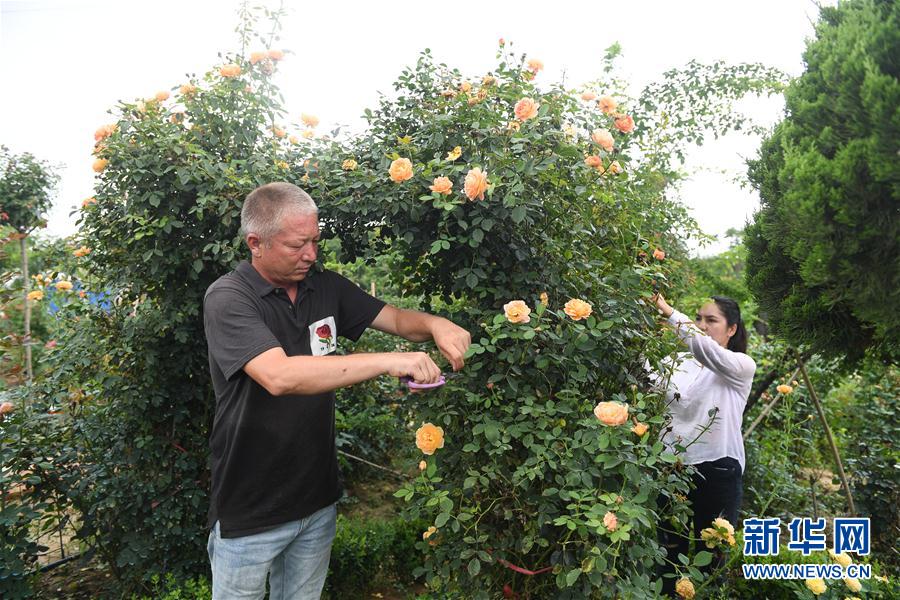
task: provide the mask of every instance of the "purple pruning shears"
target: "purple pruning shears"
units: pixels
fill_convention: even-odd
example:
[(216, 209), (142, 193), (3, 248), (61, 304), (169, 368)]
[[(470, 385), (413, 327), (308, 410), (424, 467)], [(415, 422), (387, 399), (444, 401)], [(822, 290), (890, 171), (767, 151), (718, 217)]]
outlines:
[(447, 381), (447, 380), (458, 376), (458, 373), (452, 373), (448, 374), (442, 374), (439, 378), (437, 382), (428, 384), (415, 382), (410, 376), (404, 376), (399, 378), (400, 382), (412, 390), (421, 390), (434, 389), (443, 386)]

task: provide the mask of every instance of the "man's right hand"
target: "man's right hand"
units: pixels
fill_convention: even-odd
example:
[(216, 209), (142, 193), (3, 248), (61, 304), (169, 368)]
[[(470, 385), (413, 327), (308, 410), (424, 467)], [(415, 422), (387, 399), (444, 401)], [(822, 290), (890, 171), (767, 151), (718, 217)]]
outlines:
[(426, 352), (412, 352), (400, 353), (389, 353), (388, 375), (399, 377), (409, 376), (417, 383), (421, 383), (428, 384), (437, 382), (441, 374), (441, 370)]

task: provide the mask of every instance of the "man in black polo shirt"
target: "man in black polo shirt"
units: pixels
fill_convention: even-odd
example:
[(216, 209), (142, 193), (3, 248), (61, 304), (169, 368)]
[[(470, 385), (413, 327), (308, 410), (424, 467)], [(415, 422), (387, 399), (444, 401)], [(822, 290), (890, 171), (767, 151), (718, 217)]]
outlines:
[(414, 341), (432, 340), (457, 371), (471, 340), (468, 332), (443, 318), (386, 305), (337, 273), (315, 269), (319, 233), (317, 207), (307, 193), (288, 183), (272, 183), (254, 190), (246, 199), (241, 213), (241, 229), (253, 258), (209, 286), (204, 301), (204, 321), (211, 375), (216, 395), (216, 411), (210, 440), (212, 481), (208, 547), (213, 575), (213, 600), (263, 597), (268, 573), (271, 599), (319, 598), (324, 584), (335, 527), (335, 504), (341, 495), (334, 439), (334, 390), (382, 375), (409, 376), (419, 383), (436, 383), (441, 371), (425, 352), (336, 355), (338, 335), (356, 341), (368, 326)]

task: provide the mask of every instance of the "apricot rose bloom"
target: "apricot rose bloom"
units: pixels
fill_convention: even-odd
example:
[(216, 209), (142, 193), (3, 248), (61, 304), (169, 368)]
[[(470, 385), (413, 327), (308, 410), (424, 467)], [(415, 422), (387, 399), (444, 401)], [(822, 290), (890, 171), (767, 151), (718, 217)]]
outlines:
[(267, 52), (262, 51), (251, 52), (249, 59), (250, 63), (254, 65), (268, 58)]
[(313, 128), (317, 126), (320, 122), (319, 118), (313, 115), (303, 113), (305, 114), (301, 114), (301, 121), (307, 126)]
[(9, 413), (14, 410), (14, 405), (9, 402), (3, 402), (0, 406), (0, 415), (4, 415)]
[(782, 384), (778, 386), (777, 385), (776, 390), (780, 393), (786, 395), (792, 393), (793, 391), (793, 387), (789, 385), (785, 384)]
[(862, 588), (860, 583), (857, 578), (845, 577), (844, 576), (843, 580), (845, 584), (850, 591), (855, 593), (860, 592)]
[(635, 124), (633, 118), (629, 115), (620, 115), (616, 117), (614, 123), (616, 128), (620, 131), (624, 133), (631, 133), (634, 129)]
[(507, 131), (519, 131), (521, 126), (521, 124), (517, 121), (510, 121), (507, 126)]
[(611, 532), (616, 530), (618, 526), (618, 522), (616, 514), (610, 511), (608, 511), (604, 516), (603, 523), (607, 530)]
[(38, 301), (43, 299), (44, 295), (43, 291), (39, 290), (33, 290), (26, 295), (28, 300)]
[(642, 437), (648, 430), (648, 426), (644, 423), (639, 422), (632, 427), (631, 431), (637, 435), (638, 437)]
[(602, 129), (596, 129), (592, 131), (591, 136), (592, 141), (601, 147), (607, 152), (612, 152), (614, 147), (614, 140), (612, 135), (608, 130)]
[(468, 172), (465, 178), (464, 187), (465, 195), (471, 200), (483, 200), (485, 192), (489, 184), (487, 177), (487, 173), (476, 167)]
[(852, 564), (852, 560), (850, 556), (846, 553), (842, 553), (838, 554), (829, 549), (828, 552), (833, 561), (839, 564), (845, 568)]
[(432, 455), (436, 449), (444, 448), (444, 433), (442, 428), (434, 425), (430, 422), (425, 424), (416, 431), (416, 445), (425, 455)]
[(677, 594), (686, 600), (692, 600), (695, 596), (695, 589), (693, 583), (687, 577), (683, 577), (676, 582), (675, 590)]
[(658, 248), (652, 252), (654, 258), (661, 261), (665, 259), (666, 255), (664, 251)]
[(94, 136), (95, 141), (99, 142), (113, 134), (117, 128), (117, 124), (108, 124), (100, 127), (95, 131)]
[(628, 418), (628, 405), (613, 401), (598, 403), (594, 409), (594, 416), (605, 425), (610, 426), (618, 426), (627, 422)]
[(274, 61), (281, 61), (284, 57), (284, 51), (276, 49), (272, 49), (267, 52), (268, 58)]
[(342, 170), (352, 171), (357, 169), (358, 165), (357, 161), (353, 159), (347, 159), (342, 162)]
[(539, 105), (533, 99), (525, 97), (521, 99), (515, 104), (514, 113), (517, 119), (522, 122), (537, 116)]
[(462, 93), (467, 93), (472, 89), (472, 85), (469, 81), (465, 81), (460, 84), (459, 89)]
[(55, 288), (59, 291), (68, 291), (73, 288), (73, 284), (69, 281), (60, 281), (55, 284)]
[(610, 114), (615, 111), (617, 107), (617, 103), (612, 97), (608, 96), (603, 96), (597, 101), (597, 106), (602, 112), (606, 114)]
[(85, 256), (90, 253), (91, 249), (85, 246), (81, 246), (81, 247), (77, 249), (73, 252), (73, 256), (77, 257), (81, 257)]
[(96, 198), (94, 197), (90, 197), (85, 199), (82, 203), (82, 208), (86, 208), (91, 205), (97, 203)]
[(164, 102), (166, 100), (170, 97), (170, 93), (167, 91), (160, 91), (155, 94), (154, 98), (158, 101), (160, 102)]
[(600, 156), (595, 155), (591, 155), (586, 157), (584, 161), (586, 165), (593, 168), (598, 169), (602, 166), (602, 160)]
[(278, 138), (283, 138), (287, 135), (286, 134), (285, 130), (280, 128), (281, 127), (273, 126), (272, 129), (273, 134)]
[(547, 293), (543, 291), (540, 295), (539, 299), (542, 304), (546, 306), (547, 306), (549, 302), (549, 298)]
[(455, 146), (447, 155), (445, 159), (452, 162), (456, 160), (462, 155), (462, 150), (460, 146)]
[(534, 58), (527, 60), (527, 66), (535, 75), (538, 71), (543, 70), (544, 66), (543, 62), (541, 60)]
[(806, 587), (815, 595), (819, 595), (823, 594), (827, 590), (827, 586), (822, 578), (814, 578), (810, 579), (806, 579), (805, 582)]
[(423, 534), (422, 536), (423, 540), (427, 540), (429, 538), (437, 532), (437, 528), (434, 526), (430, 526)]
[(448, 195), (451, 193), (452, 187), (452, 183), (449, 178), (443, 176), (439, 176), (434, 179), (433, 184), (429, 188), (431, 191), (439, 194)]
[(595, 93), (591, 91), (585, 91), (580, 96), (582, 100), (587, 101), (591, 101), (595, 99), (597, 97)]
[(98, 159), (93, 162), (92, 168), (95, 172), (99, 173), (103, 171), (107, 166), (109, 161), (106, 159)]
[(179, 88), (179, 93), (183, 95), (191, 95), (195, 93), (197, 89), (195, 85), (189, 84), (182, 84)]
[(392, 181), (399, 183), (412, 178), (413, 174), (412, 162), (406, 158), (399, 158), (392, 161), (389, 170), (389, 174)]
[(222, 77), (231, 78), (239, 76), (241, 73), (241, 68), (239, 65), (231, 63), (223, 66), (220, 68), (219, 73)]
[(419, 462), (418, 467), (420, 471), (424, 471), (427, 467), (427, 465), (426, 461), (423, 460)]
[(505, 315), (508, 321), (512, 323), (529, 323), (531, 310), (523, 300), (513, 300), (503, 306)]
[(571, 318), (576, 321), (587, 318), (592, 313), (592, 308), (590, 304), (580, 299), (570, 299), (564, 306), (564, 312)]

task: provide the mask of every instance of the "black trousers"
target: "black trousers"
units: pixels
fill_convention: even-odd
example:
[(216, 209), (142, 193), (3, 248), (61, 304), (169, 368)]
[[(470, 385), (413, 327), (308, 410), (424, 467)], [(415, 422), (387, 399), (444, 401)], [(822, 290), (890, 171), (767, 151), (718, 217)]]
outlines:
[[(736, 459), (726, 457), (714, 461), (695, 464), (697, 471), (693, 477), (694, 488), (687, 496), (693, 510), (691, 529), (694, 537), (699, 543), (701, 530), (711, 526), (713, 520), (719, 517), (725, 517), (737, 530), (740, 525), (738, 518), (743, 496), (742, 471), (739, 463)], [(687, 556), (689, 552), (689, 537), (682, 532), (670, 532), (659, 529), (659, 541), (666, 548), (668, 560), (678, 563), (677, 557), (679, 553)], [(663, 578), (663, 592), (674, 597), (675, 578)], [(660, 577), (666, 573), (674, 573), (674, 568), (666, 563), (657, 571)], [(719, 556), (712, 564), (710, 568), (717, 566), (723, 557)], [(705, 544), (697, 549), (706, 549)]]

